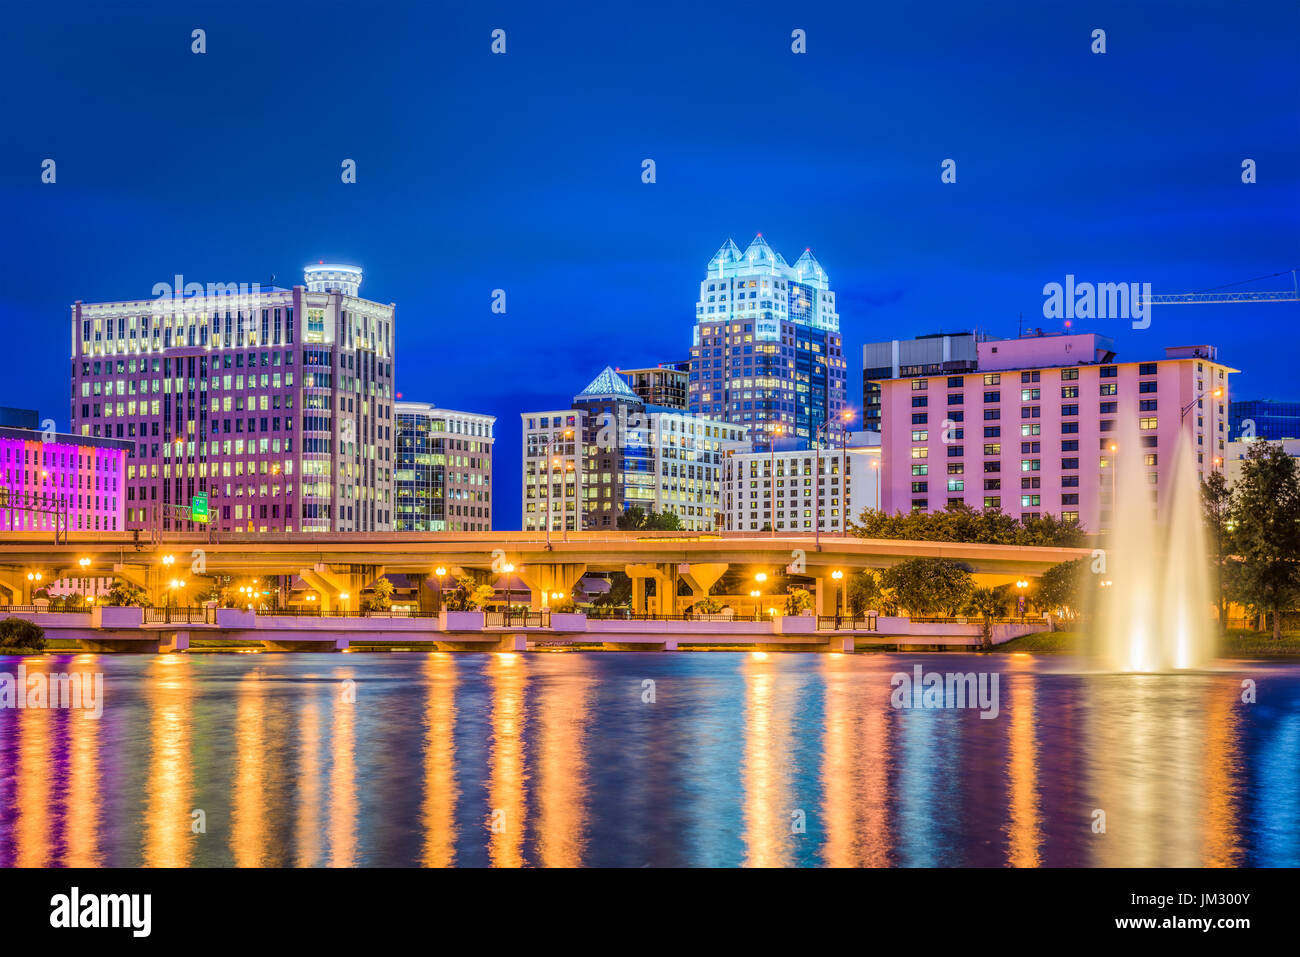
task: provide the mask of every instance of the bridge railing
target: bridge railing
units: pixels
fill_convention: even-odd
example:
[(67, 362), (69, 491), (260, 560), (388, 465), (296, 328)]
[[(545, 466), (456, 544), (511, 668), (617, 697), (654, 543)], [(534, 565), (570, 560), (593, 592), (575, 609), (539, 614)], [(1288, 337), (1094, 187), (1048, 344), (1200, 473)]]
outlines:
[(0, 615), (9, 614), (89, 614), (92, 606), (86, 605), (78, 608), (54, 607), (31, 604), (0, 604)]
[(489, 610), (484, 613), (484, 627), (550, 627), (551, 613), (549, 609), (534, 611), (526, 608), (508, 610)]
[(625, 608), (595, 606), (587, 611), (588, 620), (668, 621), (730, 621), (739, 622), (770, 621), (769, 616), (755, 613), (734, 613), (726, 616), (721, 613), (701, 613), (665, 614), (633, 611)]
[(155, 623), (216, 624), (216, 615), (217, 609), (213, 607), (164, 607), (148, 607), (143, 609), (143, 623), (148, 624)]
[(874, 615), (866, 616), (854, 616), (841, 615), (837, 616), (818, 616), (817, 627), (819, 631), (830, 630), (834, 631), (841, 630), (857, 630), (876, 631), (878, 618)]

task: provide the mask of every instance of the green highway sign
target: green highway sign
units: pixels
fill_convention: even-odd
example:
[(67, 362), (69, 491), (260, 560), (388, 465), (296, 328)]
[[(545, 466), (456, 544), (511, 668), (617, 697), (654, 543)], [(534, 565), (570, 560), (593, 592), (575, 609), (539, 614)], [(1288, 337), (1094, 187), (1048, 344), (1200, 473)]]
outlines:
[(206, 493), (200, 493), (192, 496), (190, 509), (191, 513), (191, 520), (200, 523), (207, 523), (210, 519), (208, 498)]

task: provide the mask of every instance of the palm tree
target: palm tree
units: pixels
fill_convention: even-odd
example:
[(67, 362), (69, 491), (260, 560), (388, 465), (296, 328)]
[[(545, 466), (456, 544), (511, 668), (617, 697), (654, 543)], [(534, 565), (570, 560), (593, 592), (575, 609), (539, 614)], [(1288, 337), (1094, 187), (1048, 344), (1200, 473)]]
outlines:
[(972, 590), (966, 604), (966, 612), (971, 615), (980, 617), (982, 626), (981, 650), (992, 650), (992, 619), (1003, 615), (1007, 602), (1007, 597), (1002, 588), (977, 587)]

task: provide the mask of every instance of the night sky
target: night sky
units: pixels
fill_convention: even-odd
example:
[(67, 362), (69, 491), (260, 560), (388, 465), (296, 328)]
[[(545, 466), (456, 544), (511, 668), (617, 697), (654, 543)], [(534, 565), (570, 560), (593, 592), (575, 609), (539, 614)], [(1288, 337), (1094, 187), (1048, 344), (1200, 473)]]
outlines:
[[(0, 404), (38, 408), (67, 427), (69, 304), (148, 297), (156, 281), (299, 283), (306, 262), (343, 261), (364, 267), (363, 296), (398, 305), (397, 380), (404, 398), (498, 415), (494, 525), (519, 526), (519, 412), (562, 406), (607, 364), (628, 367), (687, 357), (704, 264), (729, 236), (744, 248), (758, 231), (791, 262), (810, 245), (837, 290), (853, 406), (860, 407), (862, 343), (973, 328), (1014, 337), (1018, 323), (1044, 327), (1042, 286), (1049, 281), (1150, 282), (1155, 293), (1193, 292), (1300, 267), (1300, 3), (1117, 2), (1111, 3), (384, 4), (120, 3), (9, 4), (0, 44), (6, 111), (0, 160), (0, 222), (5, 268), (0, 301), (11, 357)], [(1222, 359), (1244, 370), (1233, 382), (1235, 398), (1300, 398), (1294, 375), (1300, 303), (1158, 307), (1148, 331), (1107, 319), (1074, 327), (1114, 335), (1122, 358), (1156, 357), (1171, 344), (1218, 343)], [(1239, 288), (1290, 289), (1290, 273)], [(207, 54), (190, 53), (192, 29), (207, 30)], [(492, 29), (506, 29), (507, 54), (490, 53)], [(343, 159), (357, 161), (357, 184), (340, 182)], [(939, 182), (944, 159), (957, 160), (957, 183)], [(507, 291), (507, 314), (491, 314), (494, 288)], [(807, 31), (807, 54), (791, 53), (793, 29)], [(1256, 160), (1258, 183), (1240, 182), (1244, 158)], [(1090, 53), (1094, 28), (1106, 30), (1107, 53)], [(43, 159), (57, 161), (57, 183), (41, 183)], [(641, 183), (644, 158), (656, 161), (657, 183)]]

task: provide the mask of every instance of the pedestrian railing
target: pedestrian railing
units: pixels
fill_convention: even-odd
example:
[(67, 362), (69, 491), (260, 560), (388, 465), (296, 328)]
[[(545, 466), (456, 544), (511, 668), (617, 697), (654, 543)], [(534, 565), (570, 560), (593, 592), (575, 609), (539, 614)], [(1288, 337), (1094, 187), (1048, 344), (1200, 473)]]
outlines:
[(149, 607), (143, 609), (143, 623), (148, 624), (162, 623), (167, 624), (216, 624), (216, 615), (217, 609), (213, 607), (167, 607)]
[(551, 610), (546, 609), (535, 611), (525, 608), (518, 609), (489, 611), (484, 613), (484, 627), (550, 627)]
[(0, 615), (9, 614), (89, 614), (92, 606), (86, 605), (79, 607), (54, 607), (30, 604), (21, 605), (15, 604), (0, 604)]
[(606, 608), (594, 607), (586, 612), (588, 620), (668, 621), (749, 622), (770, 620), (768, 616), (753, 613), (724, 615), (720, 613), (676, 614), (643, 613), (624, 608)]
[(817, 625), (818, 630), (854, 630), (877, 631), (877, 616), (818, 616)]

